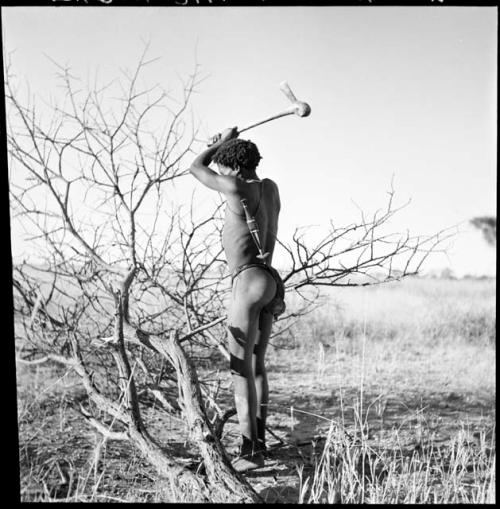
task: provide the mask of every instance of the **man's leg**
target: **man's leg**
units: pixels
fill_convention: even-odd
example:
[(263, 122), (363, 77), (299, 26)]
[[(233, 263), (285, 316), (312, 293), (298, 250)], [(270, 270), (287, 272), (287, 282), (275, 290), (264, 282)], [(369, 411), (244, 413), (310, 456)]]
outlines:
[(257, 398), (255, 382), (255, 363), (254, 348), (258, 333), (259, 317), (262, 308), (274, 297), (275, 285), (271, 283), (269, 275), (260, 269), (247, 269), (239, 275), (234, 282), (228, 319), (228, 343), (230, 355), (230, 367), (233, 378), (235, 401), (242, 437), (242, 444), (241, 455), (248, 455), (256, 461), (263, 463), (262, 455), (253, 453), (259, 449), (257, 425)]
[(258, 441), (260, 449), (265, 449), (265, 429), (268, 410), (268, 406), (269, 394), (267, 376), (264, 359), (271, 331), (273, 320), (273, 315), (266, 310), (262, 310), (259, 319), (259, 328), (256, 341), (256, 345), (254, 350), (255, 356), (255, 380), (257, 404), (256, 416)]
[(230, 316), (228, 342), (230, 357), (230, 366), (234, 387), (235, 403), (239, 421), (241, 434), (243, 440), (241, 454), (251, 454), (257, 445), (257, 428), (256, 419), (257, 401), (252, 356), (257, 333), (258, 321), (258, 310), (253, 310), (233, 302)]

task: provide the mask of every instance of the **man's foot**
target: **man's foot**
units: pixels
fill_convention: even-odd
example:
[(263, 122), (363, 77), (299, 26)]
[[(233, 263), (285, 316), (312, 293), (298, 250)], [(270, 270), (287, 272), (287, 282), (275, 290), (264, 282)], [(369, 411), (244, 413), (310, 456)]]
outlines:
[(255, 452), (262, 453), (264, 457), (266, 456), (267, 452), (267, 448), (265, 442), (261, 440), (258, 440), (258, 446)]
[(250, 454), (238, 456), (232, 463), (233, 468), (238, 472), (243, 472), (262, 467), (264, 466), (264, 458), (261, 452), (255, 452), (254, 454)]

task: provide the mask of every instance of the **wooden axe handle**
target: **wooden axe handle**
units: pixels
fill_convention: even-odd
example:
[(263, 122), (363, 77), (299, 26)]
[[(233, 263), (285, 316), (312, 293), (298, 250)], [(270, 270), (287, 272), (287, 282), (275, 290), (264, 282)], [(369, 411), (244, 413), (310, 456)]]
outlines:
[[(268, 122), (282, 117), (287, 115), (296, 114), (298, 106), (294, 105), (281, 112), (259, 121), (244, 127), (242, 129), (238, 129), (239, 134), (257, 126)], [(217, 141), (217, 134), (207, 144), (207, 146), (211, 146), (213, 144)]]
[(268, 122), (288, 115), (294, 114), (296, 109), (295, 107), (290, 107), (292, 108), (288, 108), (280, 113), (276, 114), (265, 119), (252, 124), (245, 127), (241, 129), (238, 129), (238, 132), (241, 133), (252, 128), (257, 126)]

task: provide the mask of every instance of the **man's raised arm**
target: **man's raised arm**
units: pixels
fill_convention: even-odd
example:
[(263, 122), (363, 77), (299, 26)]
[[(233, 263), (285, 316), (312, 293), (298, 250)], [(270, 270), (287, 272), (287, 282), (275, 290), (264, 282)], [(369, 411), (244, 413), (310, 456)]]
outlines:
[(234, 178), (229, 176), (221, 175), (209, 168), (209, 166), (215, 153), (223, 143), (238, 136), (238, 132), (235, 127), (224, 130), (220, 136), (220, 139), (209, 147), (196, 157), (189, 169), (190, 173), (203, 184), (211, 189), (224, 193), (229, 193), (234, 192), (237, 184)]

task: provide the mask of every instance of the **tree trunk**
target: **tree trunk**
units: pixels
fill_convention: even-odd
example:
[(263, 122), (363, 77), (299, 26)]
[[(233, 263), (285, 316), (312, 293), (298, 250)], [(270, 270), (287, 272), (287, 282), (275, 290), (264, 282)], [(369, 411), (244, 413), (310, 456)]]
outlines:
[[(138, 342), (157, 352), (173, 365), (176, 370), (179, 388), (179, 401), (193, 440), (199, 449), (205, 467), (210, 491), (216, 492), (218, 497), (237, 503), (249, 503), (262, 502), (261, 498), (241, 474), (235, 471), (231, 465), (219, 440), (213, 430), (206, 414), (195, 368), (180, 344), (175, 338), (173, 333), (165, 339), (139, 331), (125, 321), (123, 330), (125, 339), (134, 343)], [(145, 452), (146, 456), (157, 469), (161, 473), (171, 477), (169, 470), (175, 475), (180, 472), (174, 463), (170, 463), (162, 458), (165, 453), (141, 430), (137, 429), (132, 438), (139, 448)]]

